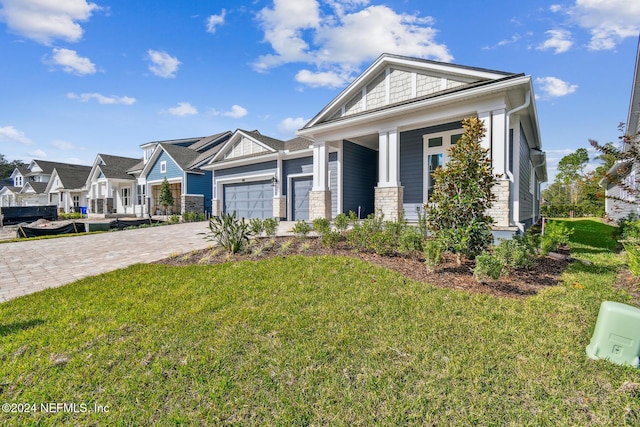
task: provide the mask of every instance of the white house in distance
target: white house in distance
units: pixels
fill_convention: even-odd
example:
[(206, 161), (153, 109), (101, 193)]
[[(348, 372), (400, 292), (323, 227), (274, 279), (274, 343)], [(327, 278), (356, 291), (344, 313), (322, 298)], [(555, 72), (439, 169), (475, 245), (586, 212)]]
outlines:
[(132, 158), (102, 154), (98, 154), (91, 168), (86, 181), (88, 208), (88, 213), (104, 215), (111, 214), (132, 215), (138, 215), (142, 213), (136, 210), (136, 197), (137, 179), (134, 173), (130, 173), (130, 169), (136, 169), (143, 159)]
[(487, 131), (482, 145), (489, 150), (495, 174), (500, 176), (495, 192), (497, 199), (490, 213), (494, 220), (496, 234), (520, 232), (538, 220), (540, 203), (540, 183), (547, 180), (545, 154), (541, 150), (541, 139), (531, 77), (525, 74), (497, 71), (388, 54), (383, 54), (300, 130), (296, 140), (275, 142), (247, 132), (233, 136), (204, 168), (213, 170), (214, 192), (213, 213), (234, 210), (245, 217), (264, 216), (271, 210), (276, 217), (292, 220), (299, 219), (332, 218), (339, 213), (360, 212), (360, 217), (379, 211), (389, 220), (397, 219), (402, 211), (408, 220), (416, 219), (418, 209), (429, 202), (433, 170), (447, 162), (447, 150), (462, 134), (461, 119), (474, 115), (483, 121)]
[(48, 195), (49, 205), (57, 205), (59, 210), (64, 213), (76, 212), (80, 214), (80, 207), (87, 207), (87, 190), (85, 185), (91, 169), (89, 166), (76, 166), (68, 168), (60, 167), (55, 168), (47, 184), (45, 191)]
[[(626, 191), (618, 185), (611, 183), (605, 178), (599, 183), (605, 187), (606, 196), (617, 197), (624, 200), (616, 200), (609, 198), (605, 198), (605, 212), (612, 219), (619, 220), (626, 217), (630, 214), (640, 214), (640, 205), (637, 204), (636, 195), (637, 191)], [(631, 136), (635, 135), (635, 141), (629, 141), (625, 143), (624, 150), (628, 149), (630, 143), (640, 144), (640, 36), (638, 46), (636, 57), (629, 109), (626, 125), (626, 133)], [(609, 173), (611, 175), (624, 174), (625, 180), (625, 184), (632, 189), (640, 189), (638, 182), (640, 178), (638, 171), (640, 165), (631, 165), (627, 163), (619, 162), (613, 166)]]

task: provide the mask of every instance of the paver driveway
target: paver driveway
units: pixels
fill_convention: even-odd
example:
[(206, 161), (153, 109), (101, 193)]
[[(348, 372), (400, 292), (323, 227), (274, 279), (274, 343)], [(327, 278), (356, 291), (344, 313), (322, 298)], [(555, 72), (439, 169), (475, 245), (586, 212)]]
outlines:
[(95, 275), (125, 267), (138, 263), (146, 263), (160, 260), (172, 254), (182, 253), (205, 248), (212, 244), (200, 234), (208, 231), (208, 222), (197, 222), (79, 236), (64, 237), (46, 240), (37, 240), (0, 244), (0, 302), (48, 288), (60, 286), (88, 276)]

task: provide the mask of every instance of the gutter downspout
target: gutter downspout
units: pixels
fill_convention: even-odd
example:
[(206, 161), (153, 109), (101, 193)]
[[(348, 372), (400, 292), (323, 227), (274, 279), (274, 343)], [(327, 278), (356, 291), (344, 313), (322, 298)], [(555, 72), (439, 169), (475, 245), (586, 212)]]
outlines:
[[(507, 175), (510, 182), (514, 184), (514, 177), (508, 167), (509, 163), (510, 149), (509, 147), (510, 143), (509, 139), (510, 119), (511, 115), (524, 109), (529, 107), (531, 99), (531, 91), (527, 90), (524, 103), (519, 106), (514, 108), (506, 113), (506, 130), (505, 128), (506, 136), (505, 165), (507, 166), (505, 169)], [(519, 218), (519, 193), (517, 201), (514, 194), (513, 205), (512, 220), (519, 230), (523, 232), (524, 230), (524, 225), (520, 223)], [(519, 188), (515, 190), (519, 192)]]

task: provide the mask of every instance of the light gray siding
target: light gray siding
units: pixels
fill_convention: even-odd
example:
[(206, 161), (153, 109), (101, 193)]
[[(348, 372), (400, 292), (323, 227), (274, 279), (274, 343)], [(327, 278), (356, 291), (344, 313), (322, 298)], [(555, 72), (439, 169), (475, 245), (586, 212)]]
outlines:
[(351, 211), (358, 213), (358, 208), (360, 208), (360, 213), (363, 218), (374, 212), (374, 189), (377, 184), (378, 153), (376, 151), (348, 141), (343, 141), (343, 213), (347, 213)]

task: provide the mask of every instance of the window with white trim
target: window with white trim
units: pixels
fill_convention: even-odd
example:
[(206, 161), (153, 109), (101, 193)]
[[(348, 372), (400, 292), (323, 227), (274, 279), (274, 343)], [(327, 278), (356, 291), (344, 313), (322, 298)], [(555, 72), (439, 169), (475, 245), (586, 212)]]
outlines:
[(636, 175), (636, 170), (632, 170), (627, 176), (624, 181), (626, 189), (621, 189), (620, 197), (624, 200), (631, 202), (635, 202), (635, 196), (637, 188)]
[(129, 187), (125, 187), (121, 189), (121, 194), (122, 202), (123, 206), (129, 206), (130, 202), (131, 189)]
[(462, 136), (462, 129), (456, 129), (456, 130), (439, 133), (423, 135), (423, 146), (425, 170), (424, 171), (424, 187), (423, 196), (425, 201), (428, 201), (432, 194), (434, 186), (433, 173), (438, 167), (444, 166), (448, 159), (448, 149), (455, 145)]
[(160, 173), (166, 173), (167, 171), (167, 162), (165, 161), (161, 161), (160, 164)]
[(137, 188), (137, 204), (139, 205), (143, 205), (145, 200), (146, 192), (146, 186), (144, 185), (138, 185)]

